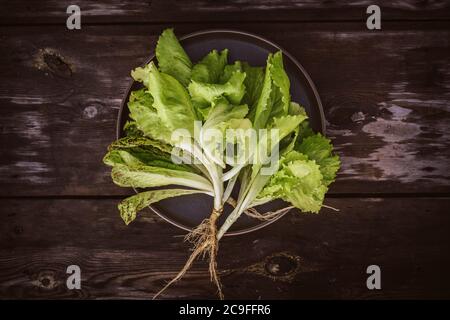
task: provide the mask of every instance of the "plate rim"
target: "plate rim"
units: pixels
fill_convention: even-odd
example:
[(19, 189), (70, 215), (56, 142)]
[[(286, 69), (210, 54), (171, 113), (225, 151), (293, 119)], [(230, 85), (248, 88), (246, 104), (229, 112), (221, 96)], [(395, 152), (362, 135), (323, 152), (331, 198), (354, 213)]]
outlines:
[[(180, 42), (184, 40), (207, 34), (217, 33), (236, 34), (245, 36), (257, 39), (277, 49), (282, 52), (282, 54), (289, 58), (302, 73), (311, 89), (317, 104), (319, 111), (321, 128), (320, 132), (324, 134), (326, 130), (326, 122), (322, 103), (317, 89), (309, 74), (296, 58), (292, 56), (289, 52), (273, 42), (263, 37), (249, 32), (231, 29), (208, 29), (192, 32), (184, 35), (179, 38)], [(122, 120), (127, 98), (131, 89), (135, 82), (131, 77), (131, 79), (122, 98), (117, 118), (116, 129), (116, 139), (120, 139), (122, 130)], [(251, 227), (235, 231), (227, 231), (223, 236), (233, 236), (245, 234), (261, 229), (275, 222), (293, 209), (291, 209), (271, 220), (261, 222), (261, 223)], [(190, 232), (194, 229), (172, 219), (150, 204), (148, 207), (161, 218), (167, 222), (187, 232)], [(156, 55), (155, 50), (152, 50), (150, 57), (140, 66), (144, 66), (154, 59)], [(137, 189), (133, 188), (137, 194)]]

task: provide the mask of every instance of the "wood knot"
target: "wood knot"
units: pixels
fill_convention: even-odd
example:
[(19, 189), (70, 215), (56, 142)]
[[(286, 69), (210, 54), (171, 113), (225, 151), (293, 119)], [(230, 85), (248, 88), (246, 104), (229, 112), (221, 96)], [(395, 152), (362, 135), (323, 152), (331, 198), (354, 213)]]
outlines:
[(87, 119), (91, 119), (95, 117), (98, 113), (98, 110), (96, 106), (92, 105), (87, 107), (83, 110), (83, 118)]
[(278, 280), (290, 282), (295, 278), (296, 274), (300, 272), (301, 267), (300, 262), (300, 257), (286, 252), (281, 252), (269, 256), (264, 259), (264, 261), (252, 265), (245, 270), (271, 278), (273, 280)]
[(40, 271), (32, 282), (32, 284), (40, 288), (46, 289), (49, 290), (56, 288), (60, 283), (60, 281), (56, 280), (55, 277), (55, 273), (52, 271)]
[(59, 77), (66, 78), (71, 77), (73, 73), (73, 68), (60, 53), (53, 49), (48, 48), (44, 48), (39, 50), (35, 57), (35, 64), (34, 62), (35, 67), (41, 70), (48, 72), (55, 75)]
[(269, 277), (276, 279), (292, 280), (295, 275), (299, 270), (300, 266), (300, 258), (291, 254), (282, 252), (267, 257), (264, 262), (264, 267), (265, 271)]
[(280, 254), (266, 258), (265, 264), (265, 268), (267, 272), (271, 275), (276, 277), (285, 276), (295, 272), (298, 266), (298, 262), (296, 258), (292, 256), (285, 254)]
[(357, 108), (353, 106), (338, 106), (340, 107), (335, 107), (328, 111), (330, 124), (331, 123), (339, 126), (350, 125), (354, 124), (358, 120), (363, 120), (366, 118), (362, 119), (360, 115), (365, 115), (362, 111)]

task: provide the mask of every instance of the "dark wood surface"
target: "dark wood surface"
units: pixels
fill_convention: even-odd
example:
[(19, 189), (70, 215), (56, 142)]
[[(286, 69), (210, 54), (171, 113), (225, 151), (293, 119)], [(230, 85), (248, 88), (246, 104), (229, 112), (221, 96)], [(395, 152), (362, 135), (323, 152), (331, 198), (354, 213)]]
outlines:
[[(367, 16), (365, 12), (368, 5), (377, 4), (382, 8), (383, 20), (448, 20), (450, 16), (450, 2), (443, 0), (422, 1), (418, 0), (385, 0), (381, 1), (361, 0), (227, 0), (216, 1), (210, 0), (119, 0), (100, 1), (80, 0), (75, 3), (82, 9), (85, 22), (98, 24), (105, 23), (162, 23), (193, 22), (238, 22), (249, 21), (253, 22), (320, 21), (347, 21), (352, 20), (365, 21)], [(67, 18), (66, 9), (71, 2), (52, 0), (40, 1), (39, 6), (27, 0), (14, 0), (3, 4), (0, 14), (0, 24), (64, 24)]]
[[(324, 210), (320, 215), (306, 215), (293, 212), (266, 228), (244, 236), (226, 238), (220, 244), (219, 263), (226, 297), (232, 299), (248, 298), (275, 299), (320, 298), (449, 298), (450, 260), (448, 253), (450, 215), (443, 208), (450, 207), (450, 198), (348, 198), (327, 200), (327, 204), (341, 208), (341, 213)], [(86, 298), (149, 298), (169, 278), (174, 276), (187, 257), (189, 246), (181, 241), (184, 233), (147, 212), (131, 225), (126, 226), (117, 218), (115, 199), (60, 199), (54, 200), (34, 199), (30, 200), (4, 200), (2, 206), (9, 209), (4, 214), (0, 228), (0, 297), (55, 298), (81, 297)], [(214, 288), (208, 280), (206, 263), (198, 262), (186, 277), (165, 294), (163, 298), (214, 298)], [(366, 266), (377, 263), (382, 269), (382, 291), (369, 291), (366, 287)], [(80, 265), (82, 272), (82, 291), (70, 291), (66, 289), (66, 267), (72, 264)]]
[[(404, 1), (382, 2), (382, 31), (368, 31), (365, 25), (365, 1), (202, 1), (186, 2), (173, 1), (78, 1), (83, 13), (81, 31), (68, 31), (65, 27), (67, 3), (60, 1), (42, 1), (35, 9), (29, 1), (12, 1), (0, 3), (0, 103), (2, 114), (0, 118), (0, 185), (2, 198), (0, 232), (0, 298), (149, 298), (178, 271), (188, 254), (188, 246), (182, 242), (182, 232), (147, 212), (127, 228), (120, 219), (115, 206), (120, 199), (132, 191), (111, 184), (109, 170), (100, 163), (106, 147), (114, 138), (118, 108), (130, 80), (129, 73), (150, 55), (158, 35), (165, 27), (172, 26), (178, 35), (209, 28), (231, 28), (260, 34), (279, 44), (297, 58), (310, 74), (318, 89), (323, 102), (328, 125), (327, 131), (343, 160), (343, 167), (325, 202), (341, 209), (338, 214), (325, 209), (318, 215), (290, 214), (271, 226), (248, 235), (225, 239), (220, 246), (219, 264), (227, 298), (450, 298), (450, 214), (450, 5), (448, 1)], [(184, 280), (168, 291), (162, 298), (215, 298), (214, 289), (205, 273), (207, 264), (199, 262)], [(382, 268), (382, 291), (368, 291), (365, 285), (365, 267), (375, 263)], [(82, 290), (67, 291), (65, 269), (72, 263), (82, 267)], [(249, 250), (239, 250), (244, 244)]]

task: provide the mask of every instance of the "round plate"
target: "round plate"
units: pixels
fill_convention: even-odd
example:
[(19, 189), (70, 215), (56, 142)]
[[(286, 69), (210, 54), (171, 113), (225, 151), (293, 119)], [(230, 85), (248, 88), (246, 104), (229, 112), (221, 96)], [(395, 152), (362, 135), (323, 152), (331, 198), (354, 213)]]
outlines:
[[(244, 32), (231, 30), (207, 30), (193, 33), (180, 38), (180, 42), (191, 59), (195, 63), (213, 49), (221, 50), (226, 48), (229, 50), (228, 63), (232, 63), (236, 60), (246, 61), (253, 66), (265, 66), (268, 54), (281, 50), (283, 54), (284, 67), (290, 79), (292, 100), (299, 103), (305, 107), (311, 125), (314, 131), (323, 133), (325, 129), (324, 116), (320, 99), (317, 91), (311, 79), (299, 62), (283, 49), (270, 41), (259, 36)], [(160, 201), (155, 205), (150, 206), (151, 210), (167, 221), (185, 230), (190, 231), (208, 217), (212, 209), (212, 198), (206, 195), (189, 195)], [(247, 217), (244, 213), (233, 225), (225, 235), (234, 235), (246, 233), (259, 229), (275, 221), (276, 219), (264, 222)], [(121, 104), (117, 125), (117, 138), (124, 137), (123, 126), (129, 118), (129, 111), (127, 105), (131, 91), (141, 88), (142, 84), (132, 81)], [(287, 204), (282, 201), (274, 201), (268, 204), (258, 207), (259, 212), (267, 212), (285, 207)], [(218, 223), (220, 226), (233, 208), (227, 205)], [(147, 64), (156, 57), (153, 53), (146, 63)]]

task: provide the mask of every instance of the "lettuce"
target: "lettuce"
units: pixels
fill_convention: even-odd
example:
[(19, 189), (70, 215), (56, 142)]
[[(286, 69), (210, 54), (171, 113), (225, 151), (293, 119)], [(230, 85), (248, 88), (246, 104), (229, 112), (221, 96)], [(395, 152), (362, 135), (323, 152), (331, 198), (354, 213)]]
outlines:
[(135, 195), (122, 200), (118, 207), (122, 218), (127, 225), (135, 220), (138, 212), (148, 206), (156, 202), (169, 198), (198, 193), (202, 193), (202, 191), (197, 190), (175, 189), (164, 189), (160, 190), (154, 190), (142, 192)]
[(233, 104), (240, 104), (241, 101), (245, 93), (245, 87), (244, 82), (246, 74), (240, 71), (235, 71), (230, 77), (227, 82), (222, 84), (198, 82), (194, 80), (192, 80), (188, 87), (189, 92), (193, 102), (204, 118), (206, 118), (211, 106), (212, 102), (216, 99), (223, 96), (229, 100)]
[[(221, 296), (221, 289), (216, 270), (217, 243), (242, 213), (275, 199), (282, 199), (303, 212), (318, 213), (322, 207), (328, 187), (335, 179), (340, 166), (339, 157), (333, 153), (333, 146), (329, 139), (311, 129), (305, 109), (291, 99), (289, 78), (284, 68), (282, 51), (269, 54), (265, 66), (252, 66), (244, 61), (228, 61), (228, 50), (212, 50), (196, 63), (192, 62), (177, 39), (172, 29), (166, 29), (159, 37), (156, 48), (156, 60), (135, 69), (131, 73), (134, 80), (141, 83), (141, 88), (131, 92), (128, 104), (130, 119), (124, 126), (125, 137), (111, 143), (102, 162), (111, 167), (112, 181), (119, 186), (135, 188), (139, 193), (123, 200), (118, 206), (123, 221), (128, 224), (136, 219), (138, 212), (153, 203), (169, 198), (192, 194), (203, 193), (212, 197), (214, 211), (189, 236), (194, 241), (194, 249), (185, 267), (166, 287), (183, 276), (197, 256), (209, 255), (211, 279), (216, 283)], [(234, 188), (239, 189), (234, 209), (218, 230), (216, 223)], [(257, 130), (255, 143), (249, 143), (250, 138), (247, 134), (249, 129)], [(210, 132), (215, 132), (219, 138), (211, 140)], [(184, 130), (181, 137), (173, 134), (180, 129)], [(231, 128), (232, 140), (227, 139)]]
[[(153, 62), (151, 62), (143, 68), (138, 68), (132, 72), (133, 79), (143, 82), (147, 89), (141, 92), (139, 96), (149, 111), (145, 112), (140, 109), (136, 112), (131, 111), (134, 115), (138, 114), (136, 121), (141, 117), (147, 119), (146, 125), (150, 124), (155, 125), (155, 119), (161, 122), (161, 126), (164, 126), (170, 132), (179, 128), (185, 128), (193, 135), (194, 122), (197, 118), (195, 111), (188, 93), (185, 87), (175, 78), (170, 75), (159, 71)], [(146, 133), (145, 130), (152, 131), (148, 126), (140, 129)], [(167, 136), (163, 137), (167, 140)], [(164, 132), (165, 135), (169, 133)]]
[(218, 83), (221, 76), (227, 63), (228, 50), (224, 48), (220, 53), (216, 50), (214, 50), (209, 53), (198, 63), (193, 67), (191, 75), (191, 79), (194, 81), (204, 83)]
[(242, 102), (248, 105), (253, 108), (261, 95), (264, 79), (264, 69), (261, 67), (254, 67), (249, 65), (249, 64), (245, 62), (241, 64), (242, 66), (242, 70), (246, 73), (246, 77), (244, 83), (246, 90), (245, 94), (243, 98)]
[(267, 184), (258, 195), (255, 203), (259, 204), (279, 198), (280, 198), (290, 203), (304, 212), (311, 212), (316, 213), (320, 210), (327, 188), (323, 181), (323, 177), (318, 164), (313, 160), (309, 160), (307, 156), (301, 153), (295, 151), (291, 151), (281, 158), (280, 163), (280, 169), (271, 178)]
[[(226, 99), (222, 98), (213, 101), (210, 111), (202, 127), (200, 134), (200, 144), (207, 155), (217, 164), (224, 168), (225, 166), (224, 154), (226, 146), (226, 135), (227, 129), (234, 129), (236, 133), (238, 128), (244, 130), (252, 127), (251, 121), (245, 117), (248, 112), (248, 105), (231, 105)], [(208, 140), (205, 134), (209, 130), (215, 130), (216, 133), (220, 133), (222, 138), (221, 141), (217, 141), (217, 138)], [(244, 146), (243, 135), (236, 135), (236, 145), (239, 147)]]
[(165, 29), (159, 38), (156, 48), (156, 56), (158, 61), (158, 65), (161, 71), (162, 72), (171, 76), (178, 80), (182, 85), (186, 86), (190, 80), (192, 69), (192, 62), (178, 41), (172, 29)]
[(322, 174), (325, 185), (327, 186), (335, 181), (336, 174), (340, 166), (340, 160), (338, 156), (332, 154), (333, 147), (330, 140), (326, 138), (319, 133), (305, 138), (305, 139), (294, 149), (306, 155), (308, 159), (313, 160), (317, 163)]
[(254, 112), (252, 115), (253, 122), (256, 129), (260, 129), (266, 127), (267, 122), (274, 117), (284, 116), (288, 114), (290, 103), (290, 96), (289, 92), (290, 84), (289, 79), (284, 70), (281, 51), (274, 54), (275, 55), (270, 54), (267, 60), (263, 84), (261, 89), (261, 93), (256, 104)]
[(212, 192), (212, 185), (208, 180), (200, 175), (180, 170), (175, 170), (162, 167), (134, 164), (130, 165), (117, 165), (113, 166), (111, 175), (114, 183), (122, 187), (145, 188), (165, 186), (170, 185), (177, 185), (189, 187), (205, 191)]

